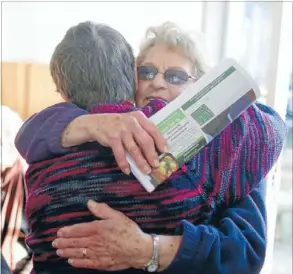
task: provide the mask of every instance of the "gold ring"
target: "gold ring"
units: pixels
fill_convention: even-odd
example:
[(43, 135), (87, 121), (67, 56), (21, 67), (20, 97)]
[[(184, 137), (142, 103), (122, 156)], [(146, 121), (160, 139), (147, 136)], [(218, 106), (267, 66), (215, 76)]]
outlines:
[(83, 257), (86, 257), (87, 253), (87, 249), (85, 247), (84, 249), (83, 247), (82, 252)]

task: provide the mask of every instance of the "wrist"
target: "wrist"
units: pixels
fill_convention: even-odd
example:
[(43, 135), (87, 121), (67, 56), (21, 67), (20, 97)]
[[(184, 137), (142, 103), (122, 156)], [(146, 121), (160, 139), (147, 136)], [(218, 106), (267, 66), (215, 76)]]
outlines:
[(178, 251), (181, 244), (182, 238), (182, 236), (170, 236), (160, 235), (159, 246), (159, 272), (163, 271), (164, 270), (171, 264), (175, 257)]
[(92, 115), (87, 114), (78, 117), (71, 121), (68, 125), (64, 130), (61, 137), (61, 146), (65, 148), (74, 146), (82, 144), (91, 141), (92, 137), (91, 136), (90, 124), (91, 125), (97, 126), (92, 122)]
[[(164, 270), (171, 264), (175, 257), (179, 249), (182, 240), (182, 236), (171, 236), (159, 235), (159, 272)], [(142, 241), (138, 242), (139, 246), (136, 250), (137, 250), (136, 254), (137, 254), (136, 258), (131, 266), (138, 269), (144, 269), (147, 264), (149, 263), (152, 258), (154, 248), (153, 241), (153, 237), (149, 234), (144, 233), (142, 237)]]
[(137, 269), (144, 269), (151, 259), (153, 254), (153, 238), (150, 234), (144, 233), (143, 233), (142, 237), (142, 241), (139, 241), (138, 244), (138, 248), (136, 248), (136, 258), (132, 266), (133, 267)]

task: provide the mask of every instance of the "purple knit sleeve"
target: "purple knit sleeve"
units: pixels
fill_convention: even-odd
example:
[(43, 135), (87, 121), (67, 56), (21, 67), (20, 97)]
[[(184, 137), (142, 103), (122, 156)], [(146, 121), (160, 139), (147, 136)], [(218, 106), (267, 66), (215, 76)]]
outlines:
[(47, 159), (53, 156), (60, 155), (65, 153), (69, 150), (61, 147), (60, 139), (63, 131), (68, 124), (77, 117), (88, 113), (88, 112), (79, 108), (75, 105), (70, 103), (60, 103), (49, 107), (34, 115), (24, 122), (17, 135), (15, 141), (15, 145), (22, 157), (26, 160), (28, 164)]
[(275, 110), (267, 106), (260, 103), (255, 103), (237, 119), (222, 132), (212, 143), (205, 147), (204, 152), (206, 158), (213, 154), (213, 161), (209, 162), (213, 177), (213, 185), (205, 184), (205, 189), (209, 189), (216, 204), (220, 204), (224, 201), (229, 204), (234, 203), (240, 199), (247, 196), (268, 174), (278, 159), (283, 148), (286, 138), (288, 130), (286, 124)]

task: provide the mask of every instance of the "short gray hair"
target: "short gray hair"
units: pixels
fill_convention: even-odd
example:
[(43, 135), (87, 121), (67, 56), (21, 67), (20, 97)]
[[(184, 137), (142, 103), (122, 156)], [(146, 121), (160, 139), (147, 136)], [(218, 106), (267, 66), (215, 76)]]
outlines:
[(108, 26), (103, 24), (97, 24), (90, 22), (83, 22), (69, 29), (60, 43), (56, 47), (51, 59), (50, 66), (51, 75), (57, 87), (57, 91), (66, 96), (68, 100), (80, 107), (88, 110), (94, 105), (100, 103), (116, 103), (123, 100), (133, 100), (135, 91), (135, 76), (134, 71), (135, 61), (133, 52), (131, 47), (125, 39), (119, 32)]
[(164, 22), (163, 24), (156, 26), (151, 27), (146, 30), (145, 38), (141, 44), (139, 53), (137, 57), (137, 65), (140, 65), (143, 61), (149, 49), (156, 45), (165, 45), (171, 48), (179, 48), (188, 59), (190, 59), (194, 66), (194, 76), (198, 78), (202, 76), (205, 72), (206, 73), (210, 66), (208, 59), (207, 53), (204, 49), (204, 44), (201, 38), (199, 32), (192, 36), (192, 34), (182, 30), (179, 26), (171, 22)]

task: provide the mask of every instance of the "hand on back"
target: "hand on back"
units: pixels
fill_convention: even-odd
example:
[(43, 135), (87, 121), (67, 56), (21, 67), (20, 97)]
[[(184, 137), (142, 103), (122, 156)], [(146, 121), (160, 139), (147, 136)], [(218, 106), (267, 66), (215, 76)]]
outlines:
[(92, 114), (83, 116), (84, 121), (84, 126), (88, 133), (88, 139), (97, 141), (102, 145), (112, 148), (116, 160), (118, 165), (124, 173), (129, 174), (130, 170), (125, 151), (131, 155), (139, 168), (145, 173), (151, 173), (151, 167), (157, 167), (159, 164), (157, 151), (162, 152), (167, 152), (167, 147), (166, 142), (154, 124), (140, 111), (135, 111), (133, 112), (118, 114)]

